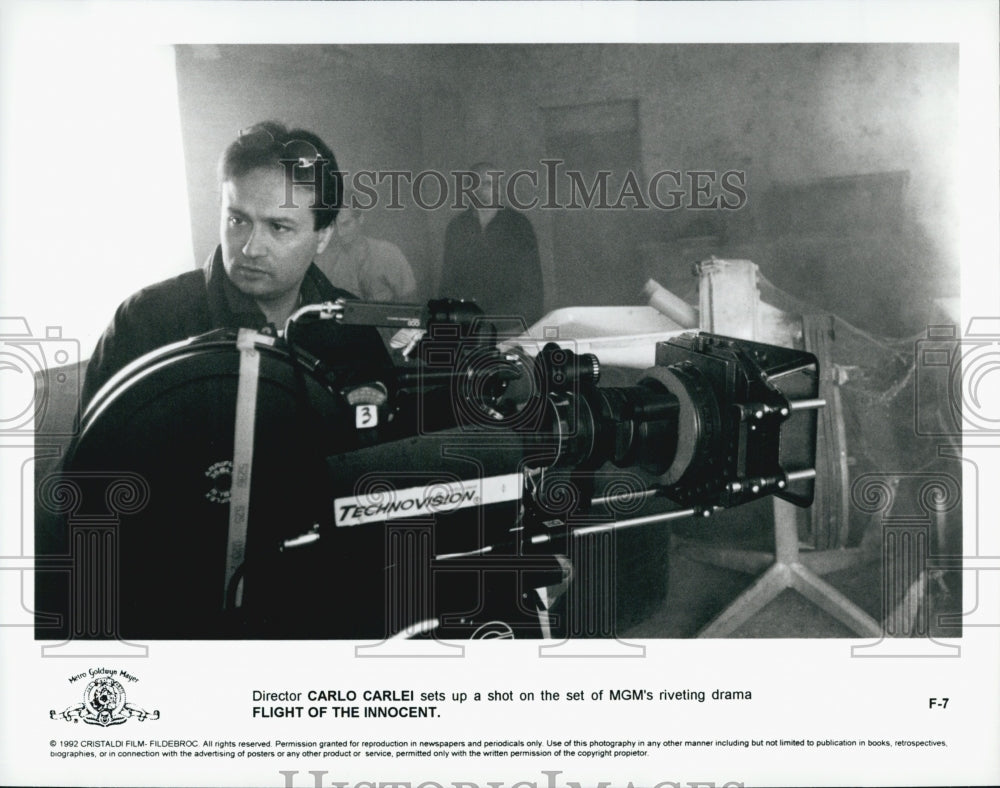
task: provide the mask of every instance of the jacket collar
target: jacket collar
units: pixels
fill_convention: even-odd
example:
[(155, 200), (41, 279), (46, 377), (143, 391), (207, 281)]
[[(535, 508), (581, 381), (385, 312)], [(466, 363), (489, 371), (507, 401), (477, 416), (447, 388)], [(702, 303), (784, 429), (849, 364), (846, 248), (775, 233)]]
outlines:
[[(221, 246), (217, 246), (205, 263), (204, 270), (208, 295), (209, 308), (214, 325), (233, 328), (245, 327), (259, 329), (266, 325), (266, 318), (252, 297), (239, 290), (231, 281), (225, 271), (222, 259)], [(310, 304), (355, 297), (350, 293), (334, 286), (313, 262), (307, 270), (300, 288), (301, 304)]]

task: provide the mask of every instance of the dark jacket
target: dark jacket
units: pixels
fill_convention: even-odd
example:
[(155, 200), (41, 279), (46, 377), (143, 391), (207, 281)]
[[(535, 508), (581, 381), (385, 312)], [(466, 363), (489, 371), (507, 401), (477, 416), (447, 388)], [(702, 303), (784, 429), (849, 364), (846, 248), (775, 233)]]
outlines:
[(486, 227), (482, 228), (475, 210), (470, 208), (452, 220), (447, 227), (439, 296), (475, 300), (486, 315), (523, 318), (528, 327), (542, 317), (543, 287), (539, 253), (535, 234), (528, 217), (508, 207), (502, 207)]
[[(110, 325), (99, 340), (88, 364), (81, 397), (81, 412), (103, 384), (127, 364), (153, 350), (219, 328), (248, 328), (259, 330), (268, 322), (252, 297), (241, 292), (229, 280), (222, 263), (221, 248), (217, 248), (201, 270), (194, 270), (142, 289), (125, 300), (118, 308)], [(307, 271), (300, 289), (303, 305), (354, 297), (349, 293), (334, 286), (313, 263)]]

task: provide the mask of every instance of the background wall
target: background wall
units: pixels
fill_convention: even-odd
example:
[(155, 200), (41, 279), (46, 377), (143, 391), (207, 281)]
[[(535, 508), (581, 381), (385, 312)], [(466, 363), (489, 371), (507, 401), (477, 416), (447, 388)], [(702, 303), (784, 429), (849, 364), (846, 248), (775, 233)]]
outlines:
[[(239, 128), (269, 117), (316, 130), (331, 144), (343, 169), (455, 170), (486, 158), (508, 172), (521, 168), (542, 171), (541, 159), (583, 157), (591, 166), (616, 137), (593, 121), (610, 107), (635, 107), (636, 175), (642, 184), (660, 170), (745, 171), (747, 202), (741, 210), (589, 211), (571, 219), (600, 241), (574, 253), (565, 243), (565, 210), (531, 210), (542, 254), (548, 310), (576, 303), (639, 303), (643, 281), (653, 275), (680, 293), (693, 286), (689, 263), (712, 254), (753, 259), (772, 283), (869, 331), (898, 336), (919, 332), (935, 315), (934, 298), (958, 294), (957, 191), (955, 180), (958, 47), (947, 45), (789, 45), (245, 46), (178, 47), (177, 64), (195, 248), (203, 258), (218, 237), (214, 161)], [(369, 217), (369, 233), (398, 243), (412, 263), (424, 298), (435, 293), (449, 206), (426, 212), (404, 192), (404, 210), (376, 209)], [(629, 156), (614, 148), (616, 168)], [(579, 116), (577, 131), (566, 125)]]

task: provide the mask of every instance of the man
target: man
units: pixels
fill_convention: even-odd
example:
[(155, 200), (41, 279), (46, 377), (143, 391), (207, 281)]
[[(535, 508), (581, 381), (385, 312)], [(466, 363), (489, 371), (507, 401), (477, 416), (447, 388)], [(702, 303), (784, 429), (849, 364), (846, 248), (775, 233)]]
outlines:
[[(77, 503), (103, 513), (117, 501), (102, 486), (110, 478), (148, 505), (134, 506), (115, 533), (115, 576), (86, 587), (78, 575), (39, 572), (36, 596), (42, 610), (62, 613), (62, 626), (43, 634), (98, 636), (113, 632), (139, 637), (214, 637), (226, 633), (313, 633), (329, 623), (302, 599), (327, 599), (301, 576), (349, 575), (356, 535), (323, 543), (349, 546), (322, 557), (323, 572), (306, 571), (293, 561), (275, 567), (284, 540), (298, 537), (332, 518), (331, 477), (324, 459), (358, 440), (352, 411), (328, 387), (336, 368), (338, 385), (348, 387), (356, 376), (368, 383), (368, 370), (389, 360), (375, 328), (318, 320), (298, 327), (295, 351), (324, 367), (324, 373), (304, 374), (307, 363), (286, 365), (287, 356), (227, 351), (220, 341), (211, 352), (172, 355), (169, 362), (148, 366), (103, 400), (68, 451), (61, 481), (80, 491)], [(250, 128), (227, 147), (219, 163), (220, 243), (203, 267), (142, 289), (122, 303), (91, 358), (84, 383), (84, 402), (98, 403), (95, 393), (127, 364), (158, 348), (218, 329), (281, 329), (300, 306), (354, 296), (332, 285), (312, 261), (329, 244), (342, 200), (343, 178), (330, 148), (313, 133), (268, 122)], [(36, 548), (42, 556), (82, 550), (81, 566), (98, 562), (75, 535), (77, 526), (50, 505), (36, 521)], [(353, 634), (364, 631), (350, 612), (331, 620), (325, 633)], [(370, 572), (377, 591), (382, 575)], [(238, 379), (232, 374), (234, 358), (240, 366)], [(254, 398), (240, 399), (250, 389)]]
[(537, 242), (531, 223), (524, 215), (499, 203), (499, 185), (496, 168), (489, 163), (478, 163), (471, 168), (475, 178), (470, 208), (449, 222), (446, 232), (441, 282), (438, 292), (440, 296), (475, 300), (486, 315), (522, 319), (528, 327), (543, 316), (543, 286)]
[(313, 263), (313, 258), (324, 250), (332, 237), (343, 191), (343, 179), (331, 149), (315, 134), (299, 129), (288, 130), (281, 124), (265, 121), (245, 130), (227, 147), (219, 163), (220, 203), (220, 243), (201, 270), (191, 271), (139, 291), (120, 305), (112, 322), (99, 341), (89, 363), (82, 391), (83, 406), (116, 371), (151, 350), (218, 328), (263, 328), (269, 324), (281, 329), (289, 316), (301, 305), (351, 297), (351, 293), (334, 287)]
[(354, 293), (364, 301), (408, 303), (413, 298), (416, 286), (411, 267), (399, 247), (387, 241), (369, 237), (364, 232), (365, 215), (346, 200), (336, 222), (337, 244), (332, 249), (332, 259), (318, 261), (320, 268), (334, 284)]

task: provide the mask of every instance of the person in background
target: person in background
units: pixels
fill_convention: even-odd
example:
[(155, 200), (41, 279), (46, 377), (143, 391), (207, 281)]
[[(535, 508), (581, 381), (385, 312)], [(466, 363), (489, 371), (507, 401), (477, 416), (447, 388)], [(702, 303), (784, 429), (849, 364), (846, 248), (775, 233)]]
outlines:
[(355, 294), (364, 301), (408, 303), (415, 296), (416, 284), (410, 265), (399, 247), (387, 241), (369, 237), (364, 233), (365, 213), (351, 205), (350, 198), (346, 198), (336, 222), (336, 243), (332, 245), (327, 259), (319, 259), (316, 263), (333, 284)]
[(470, 168), (475, 177), (469, 208), (449, 222), (446, 231), (441, 281), (438, 290), (438, 296), (474, 300), (486, 315), (522, 319), (527, 327), (542, 318), (544, 298), (540, 259), (536, 237), (530, 221), (521, 213), (500, 203), (497, 167), (483, 161)]

